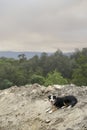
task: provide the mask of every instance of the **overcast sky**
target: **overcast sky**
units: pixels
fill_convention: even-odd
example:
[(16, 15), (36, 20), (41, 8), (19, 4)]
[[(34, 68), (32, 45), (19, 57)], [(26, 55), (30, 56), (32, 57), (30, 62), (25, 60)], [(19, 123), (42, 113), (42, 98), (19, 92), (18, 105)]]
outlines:
[(69, 52), (74, 50), (77, 48), (81, 49), (82, 48), (87, 47), (87, 0), (0, 0), (0, 51), (38, 51), (53, 52), (59, 49), (65, 52)]

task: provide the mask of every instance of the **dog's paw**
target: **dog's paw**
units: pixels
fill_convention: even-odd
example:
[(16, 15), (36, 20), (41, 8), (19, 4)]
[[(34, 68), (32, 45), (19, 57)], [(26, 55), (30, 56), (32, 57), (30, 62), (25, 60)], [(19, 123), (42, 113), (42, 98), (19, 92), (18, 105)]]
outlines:
[(50, 114), (54, 111), (50, 110), (49, 113)]
[(62, 108), (63, 109), (67, 107), (65, 106), (64, 106), (60, 108)]
[(72, 106), (71, 105), (66, 108), (70, 109)]
[(48, 110), (45, 111), (46, 113), (50, 111)]
[(46, 113), (50, 111), (50, 108), (46, 110)]

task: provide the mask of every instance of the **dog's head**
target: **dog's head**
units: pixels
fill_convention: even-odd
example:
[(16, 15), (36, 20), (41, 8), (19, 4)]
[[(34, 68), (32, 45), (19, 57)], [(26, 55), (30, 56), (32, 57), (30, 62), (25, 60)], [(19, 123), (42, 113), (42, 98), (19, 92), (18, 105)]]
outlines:
[(51, 103), (52, 104), (56, 103), (55, 102), (57, 97), (53, 95), (49, 95), (48, 98), (48, 99)]

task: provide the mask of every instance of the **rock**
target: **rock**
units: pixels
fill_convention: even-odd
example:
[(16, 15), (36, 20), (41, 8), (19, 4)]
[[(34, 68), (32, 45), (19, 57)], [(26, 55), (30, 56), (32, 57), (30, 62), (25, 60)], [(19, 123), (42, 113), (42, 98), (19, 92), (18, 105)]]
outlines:
[(48, 119), (44, 122), (48, 123), (52, 122)]
[(64, 85), (54, 85), (52, 86), (56, 89), (61, 89), (65, 87)]
[[(0, 130), (87, 130), (87, 86), (83, 87), (78, 87), (74, 85), (64, 85), (66, 86), (56, 85), (55, 87), (55, 85), (47, 87), (46, 87), (36, 84), (33, 85), (23, 86), (20, 87), (14, 86), (5, 90), (0, 90)], [(46, 113), (46, 111), (51, 105), (48, 100), (47, 96), (52, 93), (60, 96), (61, 96), (73, 94), (78, 100), (78, 102), (75, 107), (69, 109), (65, 108), (63, 109), (59, 109), (56, 111), (50, 114), (48, 113)]]
[(36, 94), (38, 91), (35, 89), (33, 89), (30, 94)]
[(75, 129), (69, 128), (65, 129), (68, 130), (73, 130)]
[(47, 88), (46, 86), (45, 93), (52, 92), (56, 89), (52, 86), (48, 86)]

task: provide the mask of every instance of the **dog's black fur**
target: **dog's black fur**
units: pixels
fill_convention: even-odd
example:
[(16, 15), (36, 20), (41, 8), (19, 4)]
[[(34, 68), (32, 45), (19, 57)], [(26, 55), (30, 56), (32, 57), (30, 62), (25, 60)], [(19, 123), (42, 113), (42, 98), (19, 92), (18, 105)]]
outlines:
[[(48, 97), (49, 100), (52, 104), (53, 105), (58, 108), (61, 108), (65, 106), (66, 107), (70, 106), (71, 107), (75, 106), (75, 105), (77, 102), (77, 100), (75, 96), (71, 95), (62, 97), (58, 97), (50, 95)], [(54, 101), (51, 101), (51, 97), (53, 100)]]

